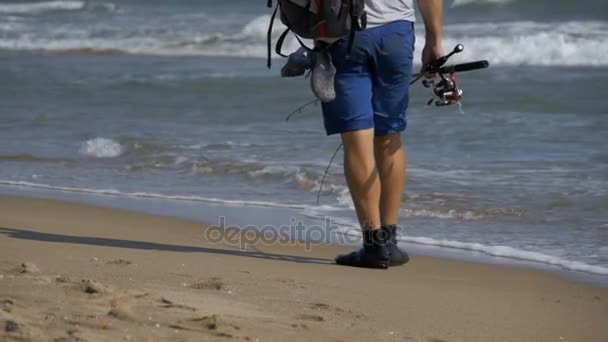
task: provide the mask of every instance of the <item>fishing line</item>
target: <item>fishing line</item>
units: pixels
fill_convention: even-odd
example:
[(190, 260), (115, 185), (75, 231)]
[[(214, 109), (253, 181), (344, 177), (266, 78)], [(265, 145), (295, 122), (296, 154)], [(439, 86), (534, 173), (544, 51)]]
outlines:
[(315, 104), (321, 100), (318, 99), (314, 99), (299, 107), (288, 115), (285, 120), (287, 123), (291, 117), (296, 114), (301, 113), (303, 109), (310, 105)]
[(316, 205), (317, 204), (318, 206), (320, 202), (320, 198), (323, 186), (327, 175), (329, 171), (330, 167), (339, 151), (343, 146), (342, 142), (340, 144), (334, 153), (325, 171), (321, 181), (317, 195)]
[[(460, 101), (463, 93), (456, 80), (456, 73), (461, 72), (489, 68), (489, 62), (485, 60), (478, 61), (447, 66), (443, 66), (452, 56), (461, 52), (464, 50), (464, 45), (458, 43), (450, 53), (439, 58), (430, 64), (425, 66), (421, 72), (413, 75), (413, 80), (408, 84), (411, 86), (420, 80), (427, 74), (434, 74), (433, 78), (423, 80), (422, 85), (427, 88), (431, 88), (434, 98), (430, 99), (426, 104), (430, 105), (434, 102), (436, 106), (446, 106), (454, 104), (458, 105), (460, 113), (463, 113), (462, 109), (462, 105)], [(317, 206), (320, 202), (320, 197), (325, 180), (331, 166), (337, 154), (343, 146), (342, 142), (334, 153), (323, 175), (317, 195)], [(289, 121), (290, 118), (296, 114), (300, 113), (307, 107), (320, 101), (319, 99), (314, 99), (297, 108), (286, 117), (285, 121)], [(439, 76), (439, 82), (434, 81), (435, 76)]]

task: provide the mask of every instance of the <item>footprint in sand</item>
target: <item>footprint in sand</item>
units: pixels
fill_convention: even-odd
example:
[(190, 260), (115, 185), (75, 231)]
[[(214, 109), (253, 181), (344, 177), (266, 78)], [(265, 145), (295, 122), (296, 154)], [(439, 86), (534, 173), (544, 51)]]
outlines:
[(14, 300), (9, 298), (4, 298), (6, 299), (0, 299), (0, 309), (5, 312), (10, 313), (15, 305), (15, 301)]
[(8, 333), (10, 333), (15, 332), (19, 330), (19, 326), (15, 321), (11, 320), (7, 320), (5, 323), (4, 331)]
[(306, 286), (303, 285), (297, 282), (292, 279), (286, 278), (276, 278), (276, 280), (286, 285), (290, 288), (293, 289), (297, 287), (297, 288), (302, 289), (306, 289)]
[(88, 280), (86, 279), (81, 281), (83, 291), (86, 293), (91, 294), (105, 294), (112, 293), (113, 291), (111, 287), (100, 283), (100, 282), (93, 280)]
[(6, 337), (7, 340), (24, 341), (39, 340), (43, 340), (43, 336), (42, 332), (37, 329), (22, 323), (10, 318), (6, 318), (0, 326), (0, 332), (5, 333), (0, 335), (0, 340), (4, 341)]
[(309, 329), (308, 325), (307, 325), (303, 323), (297, 324), (293, 323), (295, 324), (291, 324), (291, 327), (296, 328), (300, 328), (308, 330)]
[(309, 305), (309, 308), (316, 311), (320, 311), (329, 312), (335, 315), (348, 315), (358, 319), (364, 318), (364, 315), (360, 313), (354, 312), (351, 310), (347, 310), (324, 303), (313, 303)]
[(150, 293), (146, 292), (142, 293), (138, 293), (133, 295), (133, 298), (138, 299), (140, 299), (150, 296)]
[[(327, 304), (323, 303), (312, 303), (314, 304), (310, 304), (310, 308), (316, 310), (327, 310), (331, 308), (331, 306)], [(341, 309), (337, 309), (340, 310), (341, 312)]]
[(111, 308), (108, 315), (114, 318), (124, 321), (136, 321), (136, 317), (132, 314), (130, 305), (123, 300), (116, 299), (111, 302)]
[(116, 265), (130, 265), (133, 263), (129, 260), (127, 260), (125, 259), (120, 258), (118, 259), (112, 260), (107, 262), (107, 264)]
[(75, 282), (73, 280), (66, 276), (59, 275), (55, 278), (55, 282), (59, 284), (70, 284)]
[(317, 322), (321, 322), (325, 321), (325, 318), (323, 316), (310, 314), (301, 314), (297, 316), (298, 319), (303, 320)]
[(40, 269), (34, 263), (28, 262), (24, 262), (19, 266), (15, 268), (10, 272), (17, 275), (36, 275), (40, 274)]
[(213, 314), (215, 315), (205, 316), (198, 318), (189, 319), (185, 320), (181, 320), (174, 324), (169, 325), (170, 328), (181, 330), (204, 332), (210, 333), (219, 337), (233, 337), (241, 328), (237, 325), (232, 323), (224, 317)]
[(161, 300), (161, 306), (162, 308), (181, 309), (189, 311), (196, 311), (196, 308), (185, 305), (177, 304), (170, 300), (164, 297)]
[(190, 285), (190, 287), (199, 290), (203, 289), (224, 290), (226, 289), (226, 286), (222, 279), (217, 277), (214, 277), (209, 279), (201, 281), (198, 281)]

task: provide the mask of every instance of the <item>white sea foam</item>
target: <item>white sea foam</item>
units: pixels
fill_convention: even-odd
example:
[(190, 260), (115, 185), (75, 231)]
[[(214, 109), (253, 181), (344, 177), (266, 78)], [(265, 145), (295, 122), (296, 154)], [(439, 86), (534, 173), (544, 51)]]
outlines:
[[(0, 185), (9, 186), (14, 186), (79, 193), (86, 193), (100, 195), (119, 196), (141, 198), (164, 199), (212, 203), (225, 205), (282, 208), (299, 210), (305, 214), (315, 215), (321, 218), (328, 212), (340, 209), (330, 206), (315, 206), (259, 201), (229, 200), (197, 196), (169, 195), (155, 193), (137, 192), (123, 192), (113, 189), (96, 189), (67, 187), (22, 181), (0, 180)], [(603, 275), (608, 275), (608, 268), (603, 266), (591, 265), (582, 262), (569, 260), (537, 252), (526, 251), (507, 246), (491, 246), (478, 243), (436, 239), (428, 237), (413, 237), (401, 236), (398, 241), (433, 246), (460, 249), (484, 253), (493, 256), (537, 262), (561, 267), (568, 270), (585, 272)], [(342, 234), (360, 235), (355, 221), (334, 219), (333, 224), (343, 226)]]
[(59, 186), (22, 181), (0, 180), (0, 185), (25, 187), (39, 189), (65, 191), (63, 192), (86, 193), (100, 195), (118, 196), (127, 197), (141, 198), (164, 199), (182, 201), (202, 202), (238, 206), (268, 207), (275, 208), (302, 209), (306, 209), (311, 206), (303, 205), (262, 201), (229, 200), (225, 199), (186, 195), (170, 195), (154, 193), (140, 192), (124, 192), (114, 189), (100, 189), (82, 188)]
[[(229, 205), (280, 208), (298, 209), (318, 213), (318, 215), (323, 216), (321, 213), (344, 210), (353, 210), (354, 208), (347, 188), (342, 186), (336, 186), (334, 190), (338, 195), (339, 202), (335, 205), (313, 205), (282, 203), (267, 201), (254, 201), (234, 200), (188, 195), (172, 195), (155, 193), (139, 192), (124, 192), (114, 189), (99, 189), (68, 187), (22, 181), (0, 180), (0, 185), (15, 186), (80, 193), (88, 193), (100, 195), (122, 196), (126, 197), (168, 199), (173, 200), (214, 203)], [(459, 213), (453, 212), (443, 213), (435, 211), (420, 209), (414, 210), (406, 209), (404, 213), (407, 216), (426, 217), (444, 219), (451, 219), (455, 218), (476, 220), (475, 216), (468, 218), (466, 213)]]
[(111, 139), (100, 137), (88, 140), (83, 143), (80, 148), (80, 153), (87, 156), (99, 158), (111, 158), (120, 156), (124, 151), (123, 147), (117, 142)]
[[(535, 262), (560, 267), (566, 270), (582, 272), (603, 275), (608, 275), (608, 267), (597, 265), (591, 265), (583, 262), (570, 260), (538, 252), (531, 252), (507, 246), (495, 246), (472, 242), (465, 242), (450, 240), (444, 240), (427, 237), (420, 237), (400, 236), (397, 241), (422, 245), (456, 249), (483, 253), (492, 256), (517, 260)], [(349, 226), (342, 230), (342, 234), (345, 234), (357, 236), (361, 235), (360, 231), (354, 226)]]
[(175, 158), (174, 163), (176, 165), (180, 165), (188, 162), (190, 160), (187, 157), (183, 156), (179, 156)]
[[(446, 27), (446, 36), (444, 40), (444, 48), (449, 49), (459, 43), (465, 44), (465, 50), (454, 58), (454, 61), (466, 61), (482, 59), (488, 59), (492, 65), (533, 65), (556, 66), (608, 66), (608, 59), (604, 56), (608, 55), (608, 23), (596, 21), (573, 21), (560, 23), (512, 22), (493, 24), (465, 24), (453, 25)], [(421, 52), (424, 42), (423, 36), (418, 36), (416, 50)]]
[(284, 176), (293, 174), (297, 171), (298, 167), (292, 167), (277, 165), (269, 165), (271, 166), (266, 166), (261, 169), (256, 170), (248, 172), (248, 175), (253, 178), (259, 178), (273, 176)]
[[(352, 202), (350, 198), (350, 194), (348, 189), (345, 185), (333, 184), (327, 181), (327, 178), (323, 185), (322, 191), (326, 192), (330, 192), (337, 195), (337, 199), (340, 206), (353, 209)], [(313, 176), (305, 172), (299, 171), (295, 174), (296, 184), (302, 189), (310, 192), (317, 193), (321, 188), (321, 178)]]
[(69, 1), (57, 1), (35, 2), (10, 3), (8, 4), (0, 4), (0, 13), (23, 14), (34, 14), (47, 11), (58, 10), (80, 10), (85, 8), (86, 3), (82, 1)]
[(479, 214), (475, 213), (471, 211), (467, 211), (461, 212), (453, 209), (445, 212), (435, 210), (419, 209), (410, 209), (406, 208), (401, 210), (405, 217), (426, 217), (444, 219), (450, 219), (473, 220), (479, 220), (484, 218), (486, 216)]
[(66, 0), (58, 0), (56, 1), (34, 2), (13, 3), (5, 4), (0, 4), (0, 14), (27, 15), (35, 15), (53, 11), (69, 11), (92, 10), (100, 10), (110, 12), (117, 12), (119, 7), (114, 4), (107, 2), (90, 2)]
[[(79, 28), (58, 26), (42, 30), (36, 26), (6, 26), (0, 33), (5, 33), (0, 40), (0, 49), (13, 50), (73, 51), (108, 52), (169, 56), (226, 56), (266, 58), (266, 33), (270, 17), (265, 15), (253, 19), (236, 32), (175, 31), (159, 32), (139, 27), (109, 31), (113, 33), (101, 37), (95, 33), (96, 28)], [(464, 61), (487, 59), (494, 65), (598, 66), (608, 66), (608, 22), (598, 21), (578, 21), (542, 23), (527, 21), (518, 22), (455, 24), (446, 26), (444, 45), (446, 50), (462, 42), (466, 49), (453, 61)], [(295, 39), (288, 38), (284, 48), (285, 52), (293, 51), (299, 46)], [(416, 53), (420, 55), (424, 42), (423, 31), (418, 30)], [(278, 20), (273, 30), (274, 42), (285, 28)], [(418, 62), (420, 58), (416, 56), (414, 61)]]
[(512, 2), (512, 0), (454, 0), (452, 4), (452, 7), (458, 7), (473, 4), (495, 4), (502, 5), (507, 4)]
[(561, 267), (568, 270), (579, 271), (603, 275), (608, 275), (608, 267), (587, 264), (582, 262), (569, 260), (537, 252), (533, 252), (522, 250), (507, 246), (490, 246), (478, 243), (447, 240), (440, 240), (427, 237), (410, 237), (406, 236), (398, 238), (400, 241), (432, 246), (445, 247), (479, 252), (494, 256), (527, 261), (531, 261)]

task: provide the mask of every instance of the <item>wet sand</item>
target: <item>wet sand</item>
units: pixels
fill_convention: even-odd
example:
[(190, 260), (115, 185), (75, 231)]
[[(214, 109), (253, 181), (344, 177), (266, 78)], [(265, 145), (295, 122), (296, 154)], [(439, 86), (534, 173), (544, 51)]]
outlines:
[(347, 268), (332, 264), (335, 254), (347, 251), (345, 247), (315, 245), (310, 252), (301, 245), (256, 245), (245, 251), (224, 243), (213, 243), (205, 239), (205, 225), (176, 218), (154, 216), (63, 202), (3, 196), (0, 200), (0, 340), (113, 341), (123, 340), (144, 341), (373, 341), (608, 341), (608, 289), (576, 282), (548, 272), (515, 267), (479, 264), (414, 255), (411, 264), (386, 271)]

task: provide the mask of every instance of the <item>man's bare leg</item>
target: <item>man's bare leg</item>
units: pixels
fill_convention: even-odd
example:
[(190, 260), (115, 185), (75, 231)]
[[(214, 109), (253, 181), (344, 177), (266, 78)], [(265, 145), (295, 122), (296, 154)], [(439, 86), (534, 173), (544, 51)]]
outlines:
[(389, 254), (390, 266), (396, 266), (406, 264), (409, 260), (409, 255), (404, 251), (397, 247), (397, 227), (399, 220), (403, 189), (406, 176), (406, 160), (405, 149), (402, 143), (400, 134), (392, 134), (385, 136), (377, 136), (374, 140), (374, 149), (376, 162), (381, 184), (381, 197), (379, 206), (381, 217), (382, 229), (389, 235), (389, 243), (387, 247)]
[(379, 206), (381, 189), (380, 180), (378, 176), (374, 154), (374, 129), (368, 129), (344, 133), (341, 135), (344, 148), (344, 170), (347, 183), (354, 204), (358, 219), (363, 230), (373, 230), (380, 229), (381, 223)]
[(384, 136), (376, 136), (374, 140), (374, 151), (376, 163), (381, 185), (381, 195), (379, 204), (381, 223), (383, 226), (390, 225), (398, 225), (399, 221), (399, 215), (401, 206), (403, 189), (406, 177), (406, 157), (400, 134), (392, 134)]
[(381, 228), (380, 211), (379, 204), (381, 187), (374, 156), (374, 129), (356, 131), (343, 133), (342, 140), (344, 147), (344, 161), (345, 175), (358, 218), (362, 228), (363, 242), (363, 248), (347, 254), (337, 256), (335, 260), (337, 264), (341, 265), (372, 268), (388, 268), (390, 263), (389, 242), (389, 236)]

